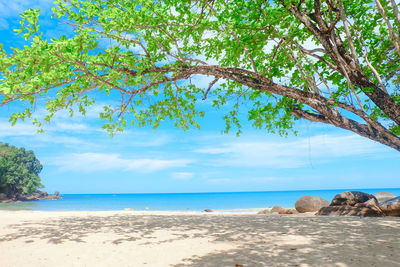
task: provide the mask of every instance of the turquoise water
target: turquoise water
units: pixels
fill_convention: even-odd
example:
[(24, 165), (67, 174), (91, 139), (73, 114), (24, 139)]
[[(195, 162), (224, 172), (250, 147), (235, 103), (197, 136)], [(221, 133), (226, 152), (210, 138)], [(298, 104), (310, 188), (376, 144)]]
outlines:
[[(122, 210), (126, 208), (132, 208), (135, 210), (153, 210), (160, 211), (171, 210), (182, 211), (211, 209), (216, 210), (234, 210), (264, 208), (268, 208), (277, 205), (287, 208), (293, 208), (296, 200), (305, 195), (319, 196), (329, 201), (337, 194), (348, 190), (341, 189), (339, 190), (316, 190), (294, 191), (276, 191), (254, 192), (234, 192), (212, 193), (174, 193), (152, 194), (65, 194), (63, 200), (48, 200), (32, 202), (23, 202), (8, 204), (0, 204), (0, 209), (15, 210), (41, 210), (45, 211), (56, 210), (80, 210), (89, 211)], [(397, 196), (400, 196), (400, 188), (394, 189), (348, 189), (351, 190), (356, 190), (372, 194), (383, 191), (390, 192)]]

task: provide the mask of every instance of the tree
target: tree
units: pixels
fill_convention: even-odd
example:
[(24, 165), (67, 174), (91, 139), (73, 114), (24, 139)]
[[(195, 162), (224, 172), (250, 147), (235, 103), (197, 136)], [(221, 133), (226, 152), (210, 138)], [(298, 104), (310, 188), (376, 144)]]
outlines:
[(0, 144), (0, 192), (12, 196), (23, 193), (28, 194), (35, 192), (38, 188), (43, 186), (40, 182), (39, 174), (42, 169), (42, 166), (36, 157), (33, 151), (28, 151), (23, 148), (19, 148), (5, 144)]
[[(91, 90), (109, 94), (115, 91), (122, 95), (118, 107), (106, 106), (100, 116), (108, 121), (103, 127), (111, 132), (120, 130), (129, 123), (139, 126), (150, 124), (156, 127), (166, 119), (174, 120), (176, 126), (185, 129), (191, 126), (200, 127), (195, 120), (205, 114), (196, 103), (209, 98), (215, 108), (228, 104), (230, 111), (224, 116), (227, 131), (234, 125), (240, 130), (239, 110), (245, 102), (249, 118), (255, 127), (286, 135), (298, 118), (334, 125), (371, 139), (400, 151), (400, 97), (399, 90), (400, 74), (400, 17), (395, 0), (289, 0), (257, 1), (235, 0), (190, 1), (174, 0), (159, 1), (149, 0), (134, 1), (128, 0), (55, 0), (54, 17), (73, 27), (72, 36), (45, 40), (39, 30), (38, 22), (39, 10), (28, 10), (22, 15), (21, 28), (16, 31), (32, 42), (22, 49), (14, 48), (10, 54), (2, 49), (0, 57), (2, 104), (18, 100), (29, 102), (32, 106), (23, 112), (12, 115), (11, 122), (31, 116), (37, 99), (45, 95), (52, 98), (45, 103), (49, 114), (44, 118), (48, 122), (57, 110), (78, 108), (82, 114), (96, 100), (89, 97)], [(207, 88), (200, 88), (190, 81), (195, 74), (214, 78)], [(42, 122), (34, 118), (33, 122), (40, 126)]]

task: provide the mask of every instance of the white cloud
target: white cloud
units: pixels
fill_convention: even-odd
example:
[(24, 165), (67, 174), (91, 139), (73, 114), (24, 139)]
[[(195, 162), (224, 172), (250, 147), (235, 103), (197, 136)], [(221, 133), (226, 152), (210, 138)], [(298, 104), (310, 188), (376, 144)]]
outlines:
[(0, 118), (0, 138), (4, 139), (9, 143), (10, 138), (14, 139), (16, 138), (24, 144), (38, 147), (42, 146), (46, 146), (49, 144), (61, 144), (65, 146), (74, 146), (78, 145), (80, 146), (84, 145), (87, 146), (92, 144), (86, 140), (79, 138), (71, 136), (66, 135), (66, 133), (77, 132), (81, 133), (84, 132), (89, 131), (90, 127), (84, 124), (70, 123), (56, 123), (45, 129), (45, 133), (38, 133), (38, 128), (30, 123), (26, 122), (19, 122), (12, 126), (10, 122)]
[(0, 138), (6, 139), (13, 138), (17, 138), (25, 144), (33, 143), (37, 146), (41, 146), (49, 144), (61, 144), (68, 146), (84, 145), (86, 148), (91, 147), (91, 148), (101, 146), (104, 142), (115, 145), (119, 145), (129, 139), (127, 146), (136, 148), (145, 147), (160, 147), (165, 145), (170, 142), (174, 138), (167, 134), (152, 130), (137, 130), (139, 129), (126, 130), (121, 133), (117, 133), (113, 138), (109, 137), (107, 132), (99, 127), (88, 124), (94, 120), (86, 119), (87, 123), (83, 123), (83, 119), (66, 117), (57, 117), (49, 124), (43, 125), (45, 133), (37, 133), (38, 128), (29, 122), (17, 122), (14, 126), (5, 118), (0, 118)]
[(161, 132), (161, 130), (145, 130), (131, 129), (129, 130), (125, 130), (121, 133), (117, 133), (112, 140), (117, 143), (122, 143), (126, 141), (124, 140), (129, 140), (128, 145), (134, 147), (160, 147), (165, 145), (171, 142), (173, 138), (169, 135)]
[(22, 136), (29, 136), (37, 134), (37, 128), (35, 128), (32, 124), (22, 123), (18, 123), (13, 126), (12, 126), (10, 122), (6, 121), (0, 121), (0, 136), (1, 138), (5, 137)]
[(193, 161), (186, 159), (171, 159), (167, 160), (163, 159), (148, 159), (150, 158), (132, 159), (123, 158), (118, 154), (92, 153), (73, 153), (49, 161), (48, 163), (52, 165), (58, 166), (63, 170), (87, 172), (95, 172), (112, 170), (129, 171), (152, 172), (175, 167), (184, 167)]
[(341, 157), (354, 156), (375, 156), (377, 152), (383, 152), (386, 148), (381, 145), (359, 136), (355, 135), (345, 136), (323, 135), (300, 139), (290, 142), (286, 142), (282, 138), (282, 142), (260, 141), (238, 142), (233, 142), (215, 146), (206, 147), (195, 151), (195, 152), (213, 155), (219, 158), (211, 160), (210, 164), (226, 166), (266, 167), (273, 168), (295, 168), (308, 165), (312, 162), (329, 162)]
[[(0, 119), (0, 137), (28, 136), (32, 136), (34, 135), (41, 136), (37, 132), (39, 128), (38, 128), (29, 122), (17, 122), (14, 126), (9, 122), (4, 119)], [(86, 133), (100, 130), (83, 123), (76, 123), (72, 121), (74, 120), (66, 121), (57, 120), (48, 125), (44, 125), (43, 127), (46, 133), (65, 132), (69, 132), (69, 133), (73, 132)]]
[(65, 146), (78, 146), (78, 144), (81, 148), (84, 144), (84, 146), (89, 146), (91, 143), (88, 142), (78, 138), (69, 136), (61, 135), (37, 134), (39, 135), (34, 136), (34, 138), (27, 141), (26, 142), (27, 144), (30, 140), (32, 142), (34, 139), (34, 144), (38, 146), (42, 145), (46, 146), (49, 144), (61, 144)]
[(194, 177), (194, 173), (190, 172), (174, 172), (172, 173), (171, 174), (172, 178), (178, 180), (188, 180), (193, 178)]
[(56, 122), (53, 129), (51, 130), (62, 131), (74, 131), (84, 132), (93, 131), (94, 129), (86, 124), (81, 123), (63, 122)]

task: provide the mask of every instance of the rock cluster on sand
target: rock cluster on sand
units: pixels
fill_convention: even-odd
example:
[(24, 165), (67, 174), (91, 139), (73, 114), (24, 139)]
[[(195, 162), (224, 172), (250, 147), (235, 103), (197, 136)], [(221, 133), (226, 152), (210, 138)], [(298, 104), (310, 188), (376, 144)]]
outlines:
[(321, 208), (316, 214), (319, 215), (344, 215), (376, 217), (387, 216), (400, 216), (400, 197), (397, 197), (390, 193), (386, 192), (382, 192), (372, 195), (365, 193), (357, 191), (348, 191), (336, 195), (329, 206)]
[(336, 195), (331, 202), (330, 206), (336, 206), (345, 205), (354, 206), (354, 205), (359, 203), (363, 203), (371, 199), (376, 199), (373, 195), (365, 193), (358, 191), (346, 191), (346, 192), (339, 194)]
[(328, 215), (332, 216), (343, 215), (353, 216), (370, 217), (380, 217), (385, 215), (380, 208), (377, 199), (373, 195), (365, 193), (358, 191), (348, 191), (336, 195), (331, 202), (329, 206), (321, 208), (316, 214), (319, 215)]
[(400, 216), (400, 196), (388, 200), (384, 202), (379, 205), (380, 209), (388, 216)]
[(62, 195), (60, 195), (60, 193), (56, 191), (53, 195), (49, 195), (47, 192), (38, 190), (37, 191), (30, 194), (20, 194), (9, 196), (8, 196), (4, 194), (0, 194), (0, 203), (10, 203), (18, 201), (32, 201), (47, 200), (58, 199), (62, 199)]
[(329, 206), (329, 202), (326, 200), (320, 197), (315, 197), (307, 195), (302, 197), (295, 202), (295, 208), (298, 212), (302, 213), (307, 212), (315, 212), (319, 210), (323, 207)]
[(269, 211), (272, 213), (279, 213), (279, 212), (283, 213), (286, 209), (283, 208), (279, 206), (275, 206)]
[(270, 210), (266, 209), (258, 212), (257, 214), (295, 214), (299, 212), (294, 209), (286, 209), (279, 206), (275, 206)]
[(393, 194), (388, 192), (377, 192), (379, 193), (374, 194), (375, 197), (378, 201), (378, 203), (382, 203), (386, 201), (397, 197)]

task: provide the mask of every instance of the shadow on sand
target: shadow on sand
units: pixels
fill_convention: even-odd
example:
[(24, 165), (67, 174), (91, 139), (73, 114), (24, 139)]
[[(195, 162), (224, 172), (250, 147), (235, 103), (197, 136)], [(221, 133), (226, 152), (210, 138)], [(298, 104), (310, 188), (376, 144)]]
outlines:
[[(145, 215), (116, 215), (112, 216), (67, 217), (60, 219), (49, 219), (39, 223), (27, 222), (10, 226), (15, 232), (0, 237), (0, 242), (4, 242), (22, 238), (28, 243), (41, 239), (53, 244), (59, 244), (65, 242), (84, 242), (87, 235), (99, 233), (117, 233), (118, 239), (108, 241), (117, 246), (122, 243), (135, 241), (142, 245), (170, 242), (187, 238), (206, 237), (212, 242), (222, 242), (232, 244), (234, 248), (229, 250), (215, 251), (206, 255), (196, 256), (195, 250), (191, 258), (184, 259), (183, 263), (173, 266), (234, 266), (238, 264), (245, 266), (302, 266), (359, 266), (400, 266), (400, 218), (319, 217), (271, 216), (256, 215), (212, 216), (181, 215), (177, 216)], [(155, 241), (153, 234), (159, 230), (170, 231), (173, 237), (162, 241)]]

